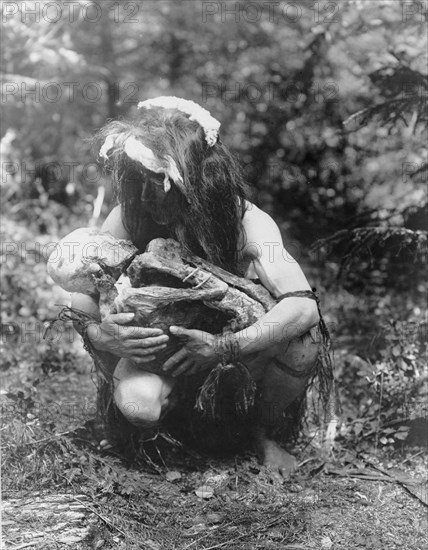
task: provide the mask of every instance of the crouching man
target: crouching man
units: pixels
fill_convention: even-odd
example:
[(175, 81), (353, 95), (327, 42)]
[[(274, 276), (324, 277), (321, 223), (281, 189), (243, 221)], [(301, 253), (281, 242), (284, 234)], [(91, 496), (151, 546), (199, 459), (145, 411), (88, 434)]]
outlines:
[[(304, 393), (319, 361), (320, 343), (317, 327), (320, 320), (316, 299), (299, 265), (284, 248), (278, 227), (271, 217), (246, 199), (245, 188), (239, 169), (231, 154), (219, 138), (219, 124), (208, 112), (192, 102), (176, 98), (164, 97), (140, 103), (138, 118), (128, 122), (111, 122), (98, 134), (103, 141), (100, 153), (112, 168), (118, 203), (101, 228), (117, 238), (130, 240), (141, 252), (154, 237), (174, 238), (189, 251), (232, 273), (259, 281), (272, 295), (278, 303), (253, 325), (233, 336), (233, 344), (222, 350), (247, 366), (258, 388), (257, 417), (252, 428), (257, 453), (264, 464), (285, 475), (295, 468), (295, 459), (271, 439), (271, 427), (280, 421), (285, 410)], [(114, 372), (114, 402), (130, 422), (142, 427), (156, 426), (164, 413), (176, 404), (174, 389), (179, 378), (211, 369), (219, 363), (218, 337), (205, 332), (170, 326), (170, 334), (181, 337), (183, 347), (165, 362), (162, 375), (147, 372), (144, 368), (167, 344), (170, 335), (157, 329), (133, 327), (131, 332), (127, 326), (132, 320), (132, 313), (111, 314), (96, 326), (88, 327), (87, 335), (93, 347)], [(97, 300), (83, 294), (73, 294), (72, 306), (100, 319)]]

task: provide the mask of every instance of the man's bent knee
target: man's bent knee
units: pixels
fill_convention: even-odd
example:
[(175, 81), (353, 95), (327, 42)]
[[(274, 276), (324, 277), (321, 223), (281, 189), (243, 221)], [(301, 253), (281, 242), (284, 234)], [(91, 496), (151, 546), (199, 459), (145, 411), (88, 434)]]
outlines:
[(160, 396), (150, 392), (148, 388), (141, 387), (135, 380), (122, 380), (116, 387), (114, 394), (114, 401), (119, 409), (129, 422), (135, 425), (143, 427), (151, 427), (156, 425), (159, 421), (162, 410), (162, 406)]
[(163, 410), (168, 406), (169, 400), (169, 396), (174, 385), (173, 381), (155, 374), (143, 371), (135, 367), (132, 363), (125, 359), (121, 359), (118, 364), (114, 373), (115, 390), (114, 391), (114, 400), (117, 406), (124, 416), (132, 423), (139, 426), (147, 427), (155, 425), (159, 422)]

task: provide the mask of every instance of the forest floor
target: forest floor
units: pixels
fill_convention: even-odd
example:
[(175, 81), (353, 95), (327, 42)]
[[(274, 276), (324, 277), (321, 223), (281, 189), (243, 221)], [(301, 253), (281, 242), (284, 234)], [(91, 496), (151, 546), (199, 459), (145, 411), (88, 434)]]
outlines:
[(1, 428), (3, 472), (3, 539), (9, 549), (106, 549), (197, 550), (232, 549), (302, 550), (316, 549), (351, 550), (355, 549), (420, 550), (425, 549), (428, 526), (426, 512), (426, 489), (427, 455), (421, 448), (363, 453), (338, 447), (327, 459), (310, 440), (295, 449), (301, 467), (288, 480), (280, 481), (259, 465), (250, 452), (227, 458), (212, 458), (165, 443), (166, 451), (155, 465), (144, 459), (127, 464), (91, 429), (89, 420), (94, 412), (95, 387), (90, 378), (88, 356), (78, 351), (73, 358), (63, 357), (69, 364), (65, 370), (57, 371), (35, 384), (24, 376), (25, 357), (18, 370), (12, 367), (2, 373), (3, 388), (24, 387), (21, 393), (2, 391), (3, 415)]

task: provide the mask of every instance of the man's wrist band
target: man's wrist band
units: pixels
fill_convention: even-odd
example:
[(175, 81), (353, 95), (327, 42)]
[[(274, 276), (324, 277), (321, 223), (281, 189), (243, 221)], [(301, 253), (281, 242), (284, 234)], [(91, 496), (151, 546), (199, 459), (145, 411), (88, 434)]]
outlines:
[(277, 303), (278, 303), (284, 299), (290, 297), (294, 297), (309, 298), (315, 300), (318, 304), (319, 300), (318, 297), (315, 292), (316, 292), (316, 289), (315, 289), (311, 291), (305, 290), (285, 293), (276, 298)]
[(65, 306), (60, 312), (56, 321), (71, 321), (79, 326), (84, 348), (94, 359), (95, 350), (96, 351), (88, 335), (88, 328), (92, 325), (99, 325), (100, 323), (94, 316), (78, 309)]
[(238, 340), (235, 334), (231, 333), (227, 333), (215, 337), (214, 350), (215, 354), (219, 357), (220, 362), (224, 365), (232, 363), (239, 363), (241, 360), (241, 352)]

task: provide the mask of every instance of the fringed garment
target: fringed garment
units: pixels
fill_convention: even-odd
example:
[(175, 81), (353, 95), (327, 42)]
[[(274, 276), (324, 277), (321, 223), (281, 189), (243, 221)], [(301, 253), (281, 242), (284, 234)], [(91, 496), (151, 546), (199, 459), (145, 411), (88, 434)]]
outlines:
[[(160, 430), (165, 429), (176, 438), (197, 448), (211, 452), (236, 452), (248, 446), (251, 436), (251, 429), (258, 415), (260, 388), (249, 376), (245, 365), (224, 365), (220, 364), (208, 374), (204, 373), (180, 377), (169, 399), (173, 404), (162, 419)], [(285, 365), (276, 358), (269, 359), (290, 376), (307, 379), (306, 389), (285, 411), (273, 431), (277, 439), (286, 444), (300, 433), (305, 416), (308, 391), (317, 379), (318, 385), (319, 405), (323, 412), (318, 417), (328, 423), (336, 414), (336, 397), (334, 383), (330, 336), (320, 310), (319, 299), (313, 291), (299, 291), (285, 294), (279, 297), (277, 301), (291, 297), (310, 298), (316, 300), (320, 317), (319, 325), (310, 332), (312, 339), (320, 345), (315, 362), (303, 371), (294, 369), (292, 365)], [(98, 390), (97, 410), (99, 418), (105, 429), (105, 435), (123, 451), (134, 451), (147, 435), (126, 420), (113, 401), (113, 369), (108, 367), (89, 341), (85, 328), (93, 320), (86, 313), (66, 307), (60, 314), (60, 320), (71, 320), (81, 325), (84, 346), (93, 359)], [(308, 333), (298, 338), (301, 342), (308, 337)]]

